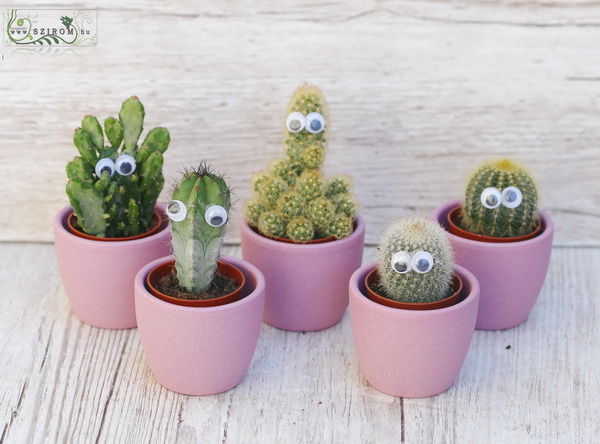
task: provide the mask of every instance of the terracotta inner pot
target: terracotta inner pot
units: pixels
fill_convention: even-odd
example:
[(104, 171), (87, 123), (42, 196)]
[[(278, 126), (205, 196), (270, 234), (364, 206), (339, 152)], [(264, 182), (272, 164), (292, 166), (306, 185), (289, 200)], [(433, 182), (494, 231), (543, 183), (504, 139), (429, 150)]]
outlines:
[(455, 235), (464, 238), (484, 242), (498, 243), (517, 242), (527, 240), (535, 237), (541, 233), (541, 218), (538, 218), (538, 222), (534, 231), (526, 235), (515, 237), (497, 237), (475, 234), (468, 231), (462, 228), (458, 225), (461, 213), (461, 207), (460, 205), (453, 208), (447, 215), (448, 230)]
[(67, 218), (67, 224), (70, 232), (76, 236), (89, 240), (110, 242), (119, 241), (125, 241), (134, 240), (150, 236), (157, 232), (161, 228), (163, 219), (161, 215), (154, 209), (152, 216), (152, 228), (145, 232), (134, 236), (110, 238), (106, 238), (90, 235), (82, 231), (81, 227), (79, 225), (74, 212), (71, 212)]
[(462, 291), (463, 285), (461, 278), (457, 274), (453, 274), (453, 280), (452, 287), (454, 291), (452, 295), (444, 299), (437, 301), (425, 303), (417, 303), (403, 302), (389, 299), (380, 295), (374, 291), (375, 285), (379, 282), (380, 278), (377, 272), (377, 268), (375, 268), (366, 275), (365, 281), (367, 297), (371, 300), (387, 307), (410, 310), (431, 310), (449, 307), (458, 303), (463, 299)]
[(242, 290), (245, 284), (245, 277), (242, 271), (233, 265), (222, 261), (217, 261), (217, 271), (223, 275), (234, 279), (238, 284), (238, 288), (233, 292), (217, 298), (200, 300), (183, 299), (170, 296), (159, 291), (153, 284), (162, 277), (169, 275), (175, 267), (175, 261), (171, 260), (160, 265), (150, 271), (146, 278), (146, 284), (148, 291), (156, 297), (164, 301), (177, 305), (192, 307), (213, 307), (228, 304), (242, 299)]

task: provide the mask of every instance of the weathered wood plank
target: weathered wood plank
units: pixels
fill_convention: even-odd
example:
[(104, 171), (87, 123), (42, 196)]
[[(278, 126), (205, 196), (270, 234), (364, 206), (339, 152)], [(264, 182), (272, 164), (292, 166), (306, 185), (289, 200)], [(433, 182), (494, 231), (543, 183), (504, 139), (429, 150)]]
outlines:
[[(355, 178), (356, 188), (367, 222), (367, 242), (372, 244), (383, 227), (398, 215), (415, 210), (427, 212), (442, 202), (460, 196), (464, 181), (476, 162), (489, 157), (510, 155), (529, 165), (539, 179), (543, 205), (557, 221), (557, 245), (599, 245), (600, 193), (596, 172), (600, 166), (597, 104), (600, 98), (598, 38), (600, 4), (596, 2), (469, 2), (465, 1), (365, 2), (310, 4), (287, 8), (269, 0), (249, 6), (242, 2), (197, 6), (195, 2), (153, 2), (105, 3), (99, 11), (99, 44), (93, 51), (68, 51), (59, 56), (0, 49), (6, 58), (0, 62), (0, 165), (0, 194), (7, 217), (0, 218), (0, 240), (51, 241), (51, 218), (66, 201), (64, 164), (75, 155), (70, 134), (87, 112), (103, 117), (118, 112), (121, 101), (133, 93), (141, 97), (147, 109), (147, 127), (165, 125), (172, 131), (172, 145), (166, 156), (165, 176), (173, 179), (183, 165), (193, 165), (208, 157), (217, 169), (228, 171), (240, 204), (249, 198), (249, 177), (283, 152), (280, 144), (285, 105), (296, 84), (309, 79), (324, 88), (332, 108), (332, 140), (325, 169), (330, 173), (347, 172)], [(229, 241), (238, 241), (235, 223)], [(95, 4), (84, 2), (80, 6), (94, 8)]]
[[(0, 244), (0, 292), (5, 295), (4, 308), (0, 313), (0, 374), (0, 429), (3, 442), (339, 442), (361, 443), (404, 442), (502, 442), (516, 439), (520, 442), (591, 442), (600, 431), (597, 419), (600, 415), (600, 328), (597, 321), (600, 307), (597, 295), (600, 277), (591, 271), (600, 267), (600, 248), (555, 248), (549, 274), (541, 296), (528, 322), (514, 329), (497, 332), (477, 332), (458, 382), (446, 393), (424, 400), (401, 399), (385, 395), (370, 387), (361, 372), (353, 347), (348, 313), (340, 324), (326, 331), (303, 334), (287, 332), (264, 325), (258, 347), (247, 376), (237, 388), (218, 396), (188, 397), (165, 390), (155, 380), (146, 363), (136, 330), (112, 331), (88, 327), (77, 320), (72, 313), (59, 280), (50, 244)], [(227, 247), (225, 253), (240, 256), (239, 247)], [(372, 259), (374, 248), (367, 248), (364, 261)]]

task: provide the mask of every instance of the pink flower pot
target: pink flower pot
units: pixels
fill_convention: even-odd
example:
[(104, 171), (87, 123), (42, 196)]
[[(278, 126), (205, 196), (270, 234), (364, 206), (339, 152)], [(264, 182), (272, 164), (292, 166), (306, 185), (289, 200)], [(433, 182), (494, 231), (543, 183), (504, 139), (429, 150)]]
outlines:
[(454, 384), (467, 355), (474, 331), (479, 299), (479, 285), (472, 273), (459, 266), (454, 266), (454, 271), (463, 281), (463, 300), (455, 305), (441, 309), (417, 311), (387, 307), (372, 301), (366, 297), (365, 279), (368, 273), (378, 265), (375, 261), (360, 268), (352, 275), (349, 286), (351, 329), (362, 372), (373, 387), (385, 393), (396, 396), (414, 398), (428, 397), (444, 392)]
[[(67, 228), (67, 218), (73, 210), (68, 205), (58, 213), (54, 221), (55, 246), (59, 272), (66, 292), (74, 312), (80, 320), (93, 326), (111, 329), (136, 328), (134, 296), (134, 279), (139, 269), (150, 261), (171, 253), (170, 240), (170, 231), (166, 217), (157, 233), (140, 239), (121, 241), (105, 241), (89, 240), (72, 234)], [(160, 213), (164, 213), (164, 206), (157, 205), (156, 209)]]
[(255, 267), (240, 259), (222, 256), (221, 260), (233, 265), (241, 270), (246, 280), (242, 299), (229, 304), (212, 307), (188, 307), (165, 302), (150, 294), (145, 285), (146, 277), (151, 270), (161, 264), (170, 261), (173, 257), (167, 257), (156, 260), (141, 269), (135, 279), (135, 300), (140, 338), (149, 366), (159, 383), (169, 390), (189, 395), (208, 395), (224, 392), (239, 384), (247, 371), (257, 345), (262, 322), (265, 293), (265, 282), (262, 273)]
[(293, 331), (313, 331), (325, 329), (338, 323), (343, 316), (348, 305), (347, 285), (351, 275), (361, 264), (363, 251), (365, 228), (364, 219), (358, 215), (354, 232), (346, 238), (329, 242), (313, 244), (297, 244), (277, 241), (265, 237), (252, 230), (244, 220), (240, 222), (242, 253), (243, 258), (257, 267), (264, 273), (266, 282), (265, 322), (278, 328)]
[[(541, 291), (547, 272), (551, 255), (554, 227), (551, 219), (545, 212), (540, 212), (542, 226), (540, 234), (533, 238), (518, 242), (496, 243), (484, 242), (467, 239), (448, 233), (455, 253), (455, 261), (473, 273), (479, 281), (481, 288), (481, 298), (476, 328), (482, 330), (500, 330), (514, 327), (524, 322), (528, 317)], [(454, 201), (441, 206), (434, 211), (433, 218), (447, 229), (446, 215), (461, 202)]]

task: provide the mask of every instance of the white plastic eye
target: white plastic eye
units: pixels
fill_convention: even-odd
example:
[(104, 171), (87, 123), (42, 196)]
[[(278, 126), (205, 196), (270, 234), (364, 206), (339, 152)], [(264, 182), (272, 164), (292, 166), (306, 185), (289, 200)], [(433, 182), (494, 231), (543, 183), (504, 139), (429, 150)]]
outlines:
[(110, 177), (111, 176), (112, 177), (115, 171), (115, 164), (112, 159), (108, 158), (103, 158), (105, 159), (100, 159), (96, 164), (95, 168), (95, 172), (98, 177), (100, 177), (103, 172), (107, 171)]
[(423, 251), (419, 251), (412, 256), (412, 266), (415, 272), (423, 274), (428, 272), (432, 269), (434, 264), (434, 260), (432, 256), (429, 252)]
[(130, 155), (124, 154), (119, 156), (115, 164), (116, 170), (120, 175), (125, 176), (131, 175), (135, 171), (136, 167), (136, 162), (134, 157)]
[(325, 127), (325, 119), (321, 114), (317, 112), (313, 112), (306, 116), (306, 129), (311, 133), (315, 134), (319, 133), (323, 131)]
[(166, 210), (166, 214), (171, 220), (179, 222), (184, 220), (187, 214), (187, 209), (186, 205), (182, 202), (178, 200), (173, 200), (168, 203)]
[(216, 205), (211, 205), (206, 211), (205, 215), (205, 219), (208, 224), (213, 227), (220, 227), (224, 225), (227, 221), (228, 217), (227, 211), (223, 207)]
[(496, 188), (492, 187), (488, 187), (482, 192), (481, 197), (481, 202), (483, 206), (489, 209), (493, 209), (497, 208), (501, 205), (502, 201), (502, 195), (500, 191)]
[(391, 261), (391, 265), (392, 269), (398, 273), (403, 274), (408, 273), (411, 269), (411, 258), (409, 254), (403, 251), (399, 251), (393, 255)]
[(505, 207), (510, 208), (514, 208), (518, 207), (521, 203), (523, 199), (522, 192), (518, 188), (514, 187), (506, 187), (502, 192), (502, 203)]
[(289, 131), (293, 133), (297, 133), (301, 131), (305, 128), (305, 121), (306, 123), (305, 117), (302, 113), (298, 112), (294, 112), (289, 114), (286, 120), (286, 126)]

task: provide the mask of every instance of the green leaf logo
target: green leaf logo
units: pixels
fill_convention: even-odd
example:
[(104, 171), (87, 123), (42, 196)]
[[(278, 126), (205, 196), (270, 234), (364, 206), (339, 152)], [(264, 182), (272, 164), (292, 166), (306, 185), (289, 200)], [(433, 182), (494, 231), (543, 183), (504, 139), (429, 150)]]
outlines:
[(62, 24), (68, 29), (69, 29), (73, 21), (73, 18), (65, 17), (67, 16), (62, 16), (61, 19)]

